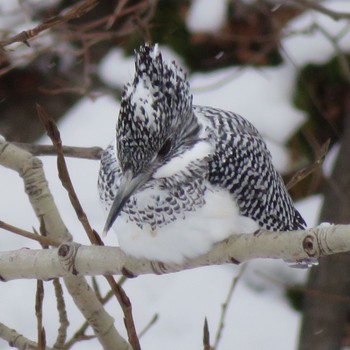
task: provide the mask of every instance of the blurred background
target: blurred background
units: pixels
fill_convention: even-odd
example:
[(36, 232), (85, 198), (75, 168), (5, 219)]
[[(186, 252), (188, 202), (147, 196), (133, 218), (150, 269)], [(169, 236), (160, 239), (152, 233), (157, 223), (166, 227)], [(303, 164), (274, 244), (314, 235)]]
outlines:
[[(266, 140), (277, 168), (281, 172), (298, 209), (311, 227), (321, 222), (350, 223), (350, 4), (348, 0), (220, 0), (68, 1), (0, 0), (0, 133), (10, 142), (50, 144), (36, 114), (36, 103), (40, 103), (58, 123), (65, 145), (105, 147), (113, 138), (120, 97), (124, 84), (133, 77), (133, 52), (144, 42), (159, 43), (163, 55), (169, 60), (176, 60), (188, 73), (195, 104), (210, 105), (239, 113), (254, 123)], [(248, 264), (229, 309), (222, 337), (216, 349), (350, 349), (350, 254), (339, 254), (321, 260), (319, 265), (308, 271), (294, 271), (278, 261), (255, 261)], [(144, 349), (200, 349), (202, 324), (206, 315), (214, 339), (215, 330), (219, 327), (220, 311), (233, 276), (240, 268), (227, 266), (204, 268), (168, 276), (143, 276), (126, 283), (126, 291), (131, 298), (140, 328), (155, 314), (159, 315), (158, 320), (141, 340)], [(23, 192), (21, 182), (5, 169), (0, 169), (1, 220), (23, 227), (39, 226)], [(98, 170), (98, 160), (69, 160), (71, 175), (87, 214), (97, 231), (101, 230), (104, 218), (99, 206), (95, 184)], [(35, 339), (35, 326), (31, 329), (32, 308), (24, 306), (20, 314), (12, 312), (23, 298), (22, 280), (0, 285), (0, 295), (9, 301), (0, 314), (0, 321)], [(86, 243), (86, 239), (58, 181), (54, 157), (43, 157), (45, 168), (53, 193), (64, 219), (78, 241)], [(1, 232), (2, 250), (15, 249), (32, 244)], [(96, 342), (76, 343), (74, 349), (96, 348)], [(81, 317), (72, 315), (71, 334), (78, 328)], [(123, 328), (120, 312), (113, 304), (114, 316)], [(117, 245), (116, 236), (108, 235), (108, 244)], [(48, 303), (48, 315), (54, 311), (54, 300)], [(9, 346), (0, 339), (0, 349)], [(17, 302), (9, 303), (15, 292)]]

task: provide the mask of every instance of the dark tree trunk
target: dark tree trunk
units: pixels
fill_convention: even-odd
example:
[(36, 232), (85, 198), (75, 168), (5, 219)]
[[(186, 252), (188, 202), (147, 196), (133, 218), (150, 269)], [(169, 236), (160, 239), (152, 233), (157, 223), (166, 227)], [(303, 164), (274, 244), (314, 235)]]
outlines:
[[(312, 269), (307, 287), (311, 293), (306, 294), (304, 306), (304, 312), (300, 337), (299, 350), (336, 350), (342, 347), (346, 334), (346, 327), (349, 315), (350, 305), (350, 253), (346, 253), (329, 257), (321, 260), (319, 266)], [(341, 223), (350, 223), (350, 112), (346, 118), (341, 143), (341, 148), (331, 178), (327, 182), (324, 191), (324, 203), (320, 219), (321, 222)]]

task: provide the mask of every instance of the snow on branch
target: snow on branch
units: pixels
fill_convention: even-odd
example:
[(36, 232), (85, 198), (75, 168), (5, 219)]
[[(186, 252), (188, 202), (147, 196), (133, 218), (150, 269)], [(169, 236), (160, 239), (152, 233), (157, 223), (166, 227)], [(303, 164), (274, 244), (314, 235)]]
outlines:
[(61, 244), (58, 248), (47, 250), (31, 250), (25, 249), (0, 253), (0, 278), (4, 281), (22, 278), (46, 279), (56, 277), (72, 275), (95, 275), (122, 274), (132, 277), (143, 274), (156, 274), (171, 273), (203, 266), (231, 263), (237, 264), (256, 258), (273, 258), (296, 262), (306, 259), (321, 257), (350, 250), (350, 225), (331, 225), (308, 229), (304, 231), (272, 232), (262, 230), (255, 234), (247, 234), (233, 235), (228, 239), (215, 245), (209, 253), (188, 261), (182, 265), (170, 265), (158, 262), (136, 259), (127, 255), (117, 247), (97, 246), (85, 246), (70, 242)]

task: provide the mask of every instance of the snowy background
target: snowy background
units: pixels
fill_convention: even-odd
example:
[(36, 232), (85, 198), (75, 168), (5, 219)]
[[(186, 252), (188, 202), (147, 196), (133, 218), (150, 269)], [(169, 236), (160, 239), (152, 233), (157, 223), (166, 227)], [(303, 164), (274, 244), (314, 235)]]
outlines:
[[(282, 46), (288, 55), (282, 65), (271, 68), (229, 68), (210, 73), (197, 73), (189, 77), (193, 92), (195, 104), (209, 105), (237, 112), (252, 122), (264, 136), (273, 155), (275, 166), (282, 172), (288, 169), (288, 153), (283, 144), (304, 121), (305, 115), (291, 105), (291, 95), (298, 66), (313, 62), (324, 62), (334, 54), (334, 49), (327, 39), (318, 32), (300, 35), (294, 35), (283, 40)], [(137, 329), (141, 330), (156, 313), (160, 316), (158, 320), (140, 341), (143, 350), (174, 349), (201, 349), (204, 317), (208, 319), (212, 342), (218, 327), (222, 304), (225, 299), (232, 280), (241, 267), (232, 266), (202, 268), (163, 276), (143, 276), (127, 281), (124, 287), (132, 302)], [(258, 261), (250, 262), (238, 284), (230, 304), (219, 349), (223, 350), (240, 349), (296, 349), (301, 316), (289, 306), (284, 296), (284, 287), (289, 284), (304, 282), (307, 272), (288, 268), (282, 261)], [(107, 95), (93, 101), (83, 97), (58, 124), (64, 144), (80, 146), (106, 146), (113, 137), (115, 122), (119, 107), (119, 103)], [(36, 322), (34, 314), (35, 281), (14, 281), (0, 284), (0, 321), (22, 333), (30, 339), (36, 340)], [(0, 204), (1, 220), (28, 230), (39, 225), (23, 190), (23, 184), (16, 174), (0, 167)], [(97, 161), (68, 159), (69, 172), (76, 190), (92, 226), (98, 231), (102, 230), (105, 218), (98, 201), (96, 184), (99, 165)], [(54, 157), (44, 157), (43, 161), (49, 184), (64, 221), (77, 242), (88, 243), (83, 230), (58, 179)], [(214, 31), (222, 25), (224, 17), (224, 1), (199, 0), (194, 2), (188, 18), (188, 27), (193, 31)], [(117, 87), (121, 86), (133, 76), (133, 58), (125, 58), (121, 50), (112, 49), (99, 68), (101, 77)], [(344, 23), (309, 11), (290, 23), (288, 30), (302, 30), (315, 21), (334, 35), (344, 28)], [(49, 345), (55, 340), (58, 322), (51, 283), (47, 281), (45, 285), (44, 322)], [(315, 196), (295, 204), (310, 226), (316, 225), (322, 199)], [(1, 250), (10, 250), (25, 247), (39, 248), (37, 244), (1, 230)], [(82, 324), (83, 319), (66, 292), (67, 311), (71, 324), (69, 328), (70, 336)], [(117, 327), (125, 336), (122, 313), (114, 298), (107, 306), (108, 310), (115, 319)], [(326, 5), (334, 10), (347, 11), (349, 6), (348, 1), (328, 1)], [(77, 344), (74, 349), (95, 349), (100, 347), (95, 340)], [(165, 47), (161, 47), (164, 56), (182, 63), (180, 58)], [(116, 237), (111, 231), (104, 243), (111, 245), (117, 245)], [(340, 44), (343, 49), (350, 49), (350, 36), (344, 36)], [(108, 289), (102, 277), (100, 283), (102, 291)], [(0, 339), (0, 349), (9, 348), (6, 343)], [(37, 142), (50, 144), (49, 139), (45, 137)], [(0, 1), (4, 12), (6, 1)]]

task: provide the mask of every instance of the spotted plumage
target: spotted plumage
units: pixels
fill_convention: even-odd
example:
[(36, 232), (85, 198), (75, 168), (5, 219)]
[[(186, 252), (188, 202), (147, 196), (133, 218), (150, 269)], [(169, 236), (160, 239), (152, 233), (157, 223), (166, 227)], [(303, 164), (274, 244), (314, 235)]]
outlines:
[(166, 262), (178, 263), (206, 252), (215, 243), (235, 233), (253, 232), (260, 227), (270, 230), (289, 230), (305, 228), (305, 222), (294, 206), (280, 176), (272, 165), (271, 156), (261, 136), (252, 124), (237, 114), (214, 108), (193, 105), (189, 85), (184, 72), (173, 63), (165, 63), (157, 47), (143, 45), (136, 54), (135, 73), (134, 80), (124, 88), (116, 130), (116, 138), (103, 154), (98, 183), (100, 198), (108, 213), (105, 232), (112, 226), (116, 230), (121, 248), (131, 255)]

